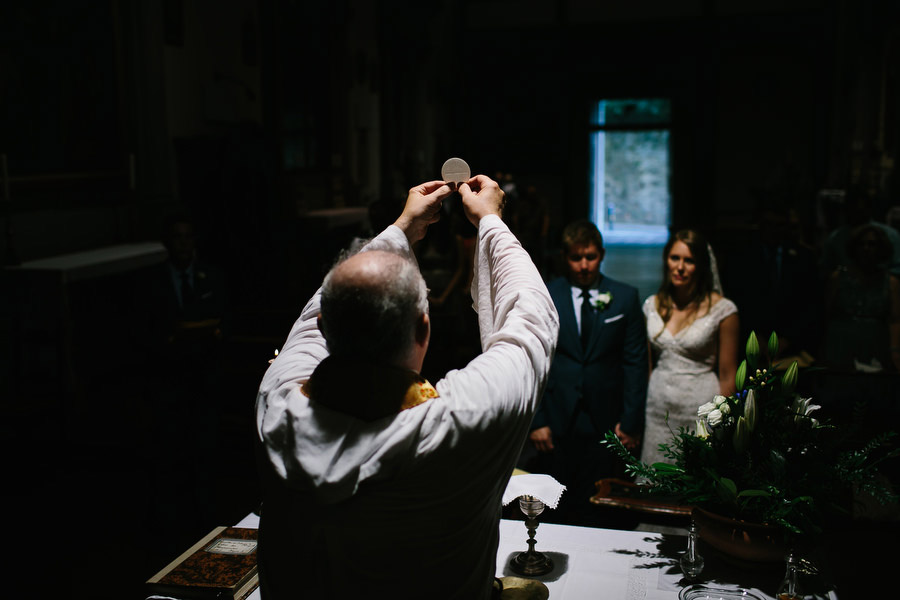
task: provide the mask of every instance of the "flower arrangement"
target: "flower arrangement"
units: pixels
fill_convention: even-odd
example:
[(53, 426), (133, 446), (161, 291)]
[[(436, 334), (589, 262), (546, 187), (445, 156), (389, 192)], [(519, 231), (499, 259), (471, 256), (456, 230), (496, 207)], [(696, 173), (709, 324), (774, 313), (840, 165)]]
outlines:
[[(837, 427), (812, 416), (821, 408), (797, 393), (798, 365), (795, 361), (780, 374), (776, 367), (762, 357), (756, 334), (752, 332), (746, 344), (746, 357), (736, 372), (736, 393), (728, 397), (719, 395), (699, 406), (695, 432), (682, 428), (673, 434), (671, 442), (659, 445), (669, 463), (644, 464), (629, 453), (613, 433), (608, 433), (603, 442), (626, 462), (626, 472), (634, 476), (651, 491), (677, 497), (685, 504), (702, 507), (724, 516), (777, 526), (786, 534), (816, 534), (821, 532), (824, 518), (835, 513), (846, 514), (853, 491), (866, 492), (883, 503), (896, 498), (878, 478), (877, 467), (880, 462), (900, 453), (892, 444), (893, 432), (879, 435), (864, 443), (857, 442), (852, 427)], [(768, 356), (774, 356), (778, 347), (778, 336), (773, 332), (768, 341)]]

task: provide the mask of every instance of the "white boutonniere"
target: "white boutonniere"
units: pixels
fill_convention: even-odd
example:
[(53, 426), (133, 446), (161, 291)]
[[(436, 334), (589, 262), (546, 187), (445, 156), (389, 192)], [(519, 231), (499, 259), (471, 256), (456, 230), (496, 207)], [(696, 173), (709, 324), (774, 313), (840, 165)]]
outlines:
[(594, 308), (599, 311), (603, 310), (612, 302), (613, 296), (611, 292), (605, 292), (597, 294), (597, 296), (591, 299), (591, 303)]

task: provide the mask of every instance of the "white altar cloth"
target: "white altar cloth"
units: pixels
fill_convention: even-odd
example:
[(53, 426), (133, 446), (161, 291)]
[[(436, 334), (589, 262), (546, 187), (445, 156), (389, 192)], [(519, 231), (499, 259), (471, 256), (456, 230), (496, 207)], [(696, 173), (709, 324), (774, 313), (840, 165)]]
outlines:
[[(538, 526), (535, 538), (537, 542), (535, 548), (553, 560), (555, 569), (545, 576), (533, 577), (547, 584), (551, 599), (566, 599), (599, 598), (629, 600), (675, 600), (682, 586), (678, 584), (682, 574), (666, 575), (666, 569), (672, 566), (671, 559), (658, 557), (657, 544), (663, 540), (662, 534), (568, 526), (543, 523)], [(509, 561), (520, 552), (527, 549), (527, 532), (523, 521), (502, 520), (497, 562), (497, 576), (517, 576), (509, 567)]]
[[(679, 536), (664, 536), (658, 533), (579, 527), (543, 523), (538, 525), (535, 549), (548, 555), (554, 562), (555, 569), (547, 575), (534, 578), (546, 583), (550, 593), (550, 600), (577, 600), (603, 598), (609, 600), (677, 600), (679, 593), (684, 586), (677, 564), (672, 557), (681, 551), (681, 545), (686, 538)], [(503, 519), (500, 523), (500, 541), (497, 557), (497, 577), (518, 576), (509, 569), (509, 561), (519, 552), (527, 550), (527, 532), (524, 521)], [(761, 598), (774, 600), (775, 587), (779, 584), (777, 580), (770, 583), (770, 589), (749, 588), (752, 592)], [(259, 517), (252, 513), (238, 523), (237, 527), (258, 527)], [(261, 600), (258, 588), (249, 596), (247, 600)], [(731, 589), (737, 586), (724, 582), (710, 584)], [(668, 545), (665, 557), (659, 552), (663, 543)], [(829, 600), (838, 600), (834, 593), (828, 595)], [(674, 543), (676, 553), (670, 552)]]

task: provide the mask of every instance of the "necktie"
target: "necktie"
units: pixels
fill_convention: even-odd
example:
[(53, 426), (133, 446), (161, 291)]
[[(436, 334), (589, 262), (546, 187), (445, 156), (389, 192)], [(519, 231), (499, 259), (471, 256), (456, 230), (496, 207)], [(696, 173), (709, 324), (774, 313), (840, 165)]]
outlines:
[(586, 288), (582, 288), (581, 321), (581, 337), (582, 347), (585, 349), (590, 338), (593, 322), (593, 311), (590, 302), (589, 290)]

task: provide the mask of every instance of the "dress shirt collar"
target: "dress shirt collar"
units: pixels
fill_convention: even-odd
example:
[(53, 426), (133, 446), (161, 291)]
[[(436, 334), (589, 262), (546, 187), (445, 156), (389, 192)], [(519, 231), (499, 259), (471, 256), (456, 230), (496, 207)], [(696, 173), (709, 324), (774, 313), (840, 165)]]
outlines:
[[(577, 286), (571, 285), (571, 289), (574, 312), (577, 328), (580, 333), (581, 331), (581, 309), (583, 301), (583, 288)], [(588, 294), (591, 301), (595, 301), (599, 294), (599, 285), (603, 278), (602, 272), (592, 286), (588, 288)]]
[[(601, 272), (593, 285), (588, 288), (589, 296), (593, 301), (600, 294), (599, 287), (603, 279), (603, 275)], [(574, 301), (576, 310), (580, 308), (583, 288), (570, 284), (573, 301)]]

